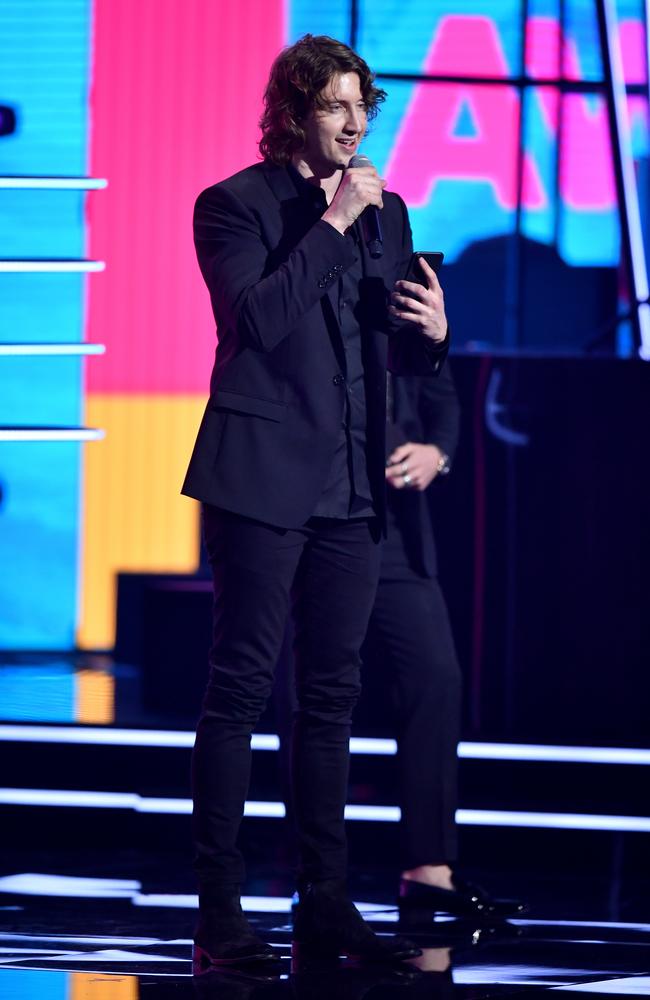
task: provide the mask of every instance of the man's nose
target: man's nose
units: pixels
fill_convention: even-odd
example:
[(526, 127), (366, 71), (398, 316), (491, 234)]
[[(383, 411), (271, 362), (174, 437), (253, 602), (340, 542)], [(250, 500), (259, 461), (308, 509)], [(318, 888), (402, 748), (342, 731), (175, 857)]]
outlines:
[(348, 112), (346, 124), (346, 131), (359, 132), (362, 128), (362, 112), (356, 108), (351, 108)]

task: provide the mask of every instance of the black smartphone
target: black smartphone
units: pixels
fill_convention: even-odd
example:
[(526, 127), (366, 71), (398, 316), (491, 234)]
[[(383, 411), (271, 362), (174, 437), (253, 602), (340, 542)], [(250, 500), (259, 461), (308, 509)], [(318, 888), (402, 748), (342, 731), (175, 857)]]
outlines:
[(419, 258), (424, 258), (433, 271), (438, 275), (444, 259), (444, 252), (414, 252), (411, 257), (405, 279), (406, 280), (418, 283), (426, 287), (427, 282), (422, 268), (419, 263)]

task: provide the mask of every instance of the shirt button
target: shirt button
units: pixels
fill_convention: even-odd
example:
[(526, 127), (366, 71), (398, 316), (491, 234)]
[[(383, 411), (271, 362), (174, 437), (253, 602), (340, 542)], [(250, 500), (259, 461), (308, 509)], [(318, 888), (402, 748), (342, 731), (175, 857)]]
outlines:
[(345, 377), (340, 372), (334, 376), (332, 380), (333, 384), (337, 386), (342, 385), (345, 381)]

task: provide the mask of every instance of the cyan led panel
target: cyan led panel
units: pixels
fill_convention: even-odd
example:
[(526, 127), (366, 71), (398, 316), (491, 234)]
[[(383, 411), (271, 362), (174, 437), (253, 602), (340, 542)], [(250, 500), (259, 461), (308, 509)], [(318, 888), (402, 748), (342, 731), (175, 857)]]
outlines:
[(88, 0), (2, 0), (0, 7), (0, 103), (15, 106), (18, 116), (18, 129), (15, 135), (0, 139), (0, 157), (3, 173), (84, 174), (86, 169), (86, 130), (90, 17)]
[(305, 34), (310, 33), (314, 35), (326, 35), (350, 43), (350, 0), (312, 0), (308, 2), (289, 0), (288, 7), (289, 18), (287, 43), (292, 43)]
[[(77, 273), (35, 273), (31, 274), (0, 274), (0, 342), (12, 342), (19, 343), (37, 341), (43, 343), (66, 341), (74, 342), (81, 339), (81, 322), (85, 277)], [(4, 390), (5, 380), (3, 374), (5, 359), (0, 361), (0, 384)], [(12, 198), (9, 193), (0, 191), (0, 207), (4, 198)], [(103, 280), (101, 275), (88, 280)]]
[[(384, 0), (384, 2), (360, 2), (358, 49), (375, 71), (401, 73), (443, 72), (448, 73), (480, 73), (485, 54), (482, 50), (484, 26), (497, 36), (501, 60), (497, 69), (504, 75), (518, 72), (520, 53), (520, 0), (464, 0), (451, 4), (445, 0)], [(436, 38), (441, 42), (439, 50), (435, 51)]]
[[(36, 256), (74, 258), (83, 256), (85, 223), (84, 218), (84, 197), (81, 193), (73, 191), (39, 190), (20, 190), (6, 191), (2, 189), (0, 193), (0, 205), (3, 233), (1, 252), (3, 257), (19, 258)], [(5, 173), (4, 148), (4, 139), (0, 139), (0, 158)], [(34, 172), (34, 165), (29, 172)]]
[[(73, 356), (38, 356), (34, 357), (14, 356), (0, 357), (0, 371), (2, 375), (2, 392), (0, 396), (0, 425), (15, 424), (21, 426), (41, 426), (50, 424), (56, 426), (77, 426), (81, 416), (81, 401), (79, 392), (71, 392), (71, 386), (79, 386), (82, 360)], [(2, 474), (4, 444), (0, 442), (0, 479)], [(24, 445), (26, 461), (31, 453)], [(65, 451), (60, 453), (63, 460)]]
[(68, 649), (74, 647), (79, 481), (79, 446), (71, 443), (39, 443), (1, 442), (0, 447), (0, 483), (3, 491), (0, 521), (0, 649)]
[(16, 665), (0, 665), (0, 716), (4, 721), (21, 722), (34, 721), (56, 723), (75, 723), (75, 678), (74, 667), (64, 662), (39, 665), (22, 664)]
[[(0, 646), (7, 648), (51, 649), (68, 648), (74, 644), (79, 502), (79, 446), (74, 444), (1, 443), (0, 453)], [(14, 108), (18, 120), (15, 134), (0, 138), (0, 175), (86, 175), (91, 10), (89, 0), (4, 0), (0, 6), (0, 102)], [(85, 256), (84, 196), (77, 192), (15, 190), (0, 189), (0, 255), (5, 258), (81, 258)], [(83, 279), (80, 275), (0, 273), (0, 342), (73, 342), (81, 340), (83, 324)], [(82, 410), (81, 362), (69, 358), (0, 358), (0, 425), (78, 425)]]
[(2, 973), (4, 997), (14, 1000), (32, 1000), (37, 997), (41, 1000), (69, 1000), (69, 986), (72, 974), (62, 971), (18, 969), (11, 969), (3, 968)]

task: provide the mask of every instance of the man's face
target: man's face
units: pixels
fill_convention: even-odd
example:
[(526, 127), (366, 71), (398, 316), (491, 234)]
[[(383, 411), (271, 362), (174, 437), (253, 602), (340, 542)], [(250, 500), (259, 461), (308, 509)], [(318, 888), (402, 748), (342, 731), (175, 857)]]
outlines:
[(306, 135), (305, 146), (300, 155), (316, 174), (330, 173), (334, 170), (347, 167), (350, 159), (356, 153), (367, 126), (367, 110), (361, 93), (359, 76), (355, 73), (346, 73), (334, 76), (320, 94), (323, 106), (315, 108), (308, 116), (305, 127)]

